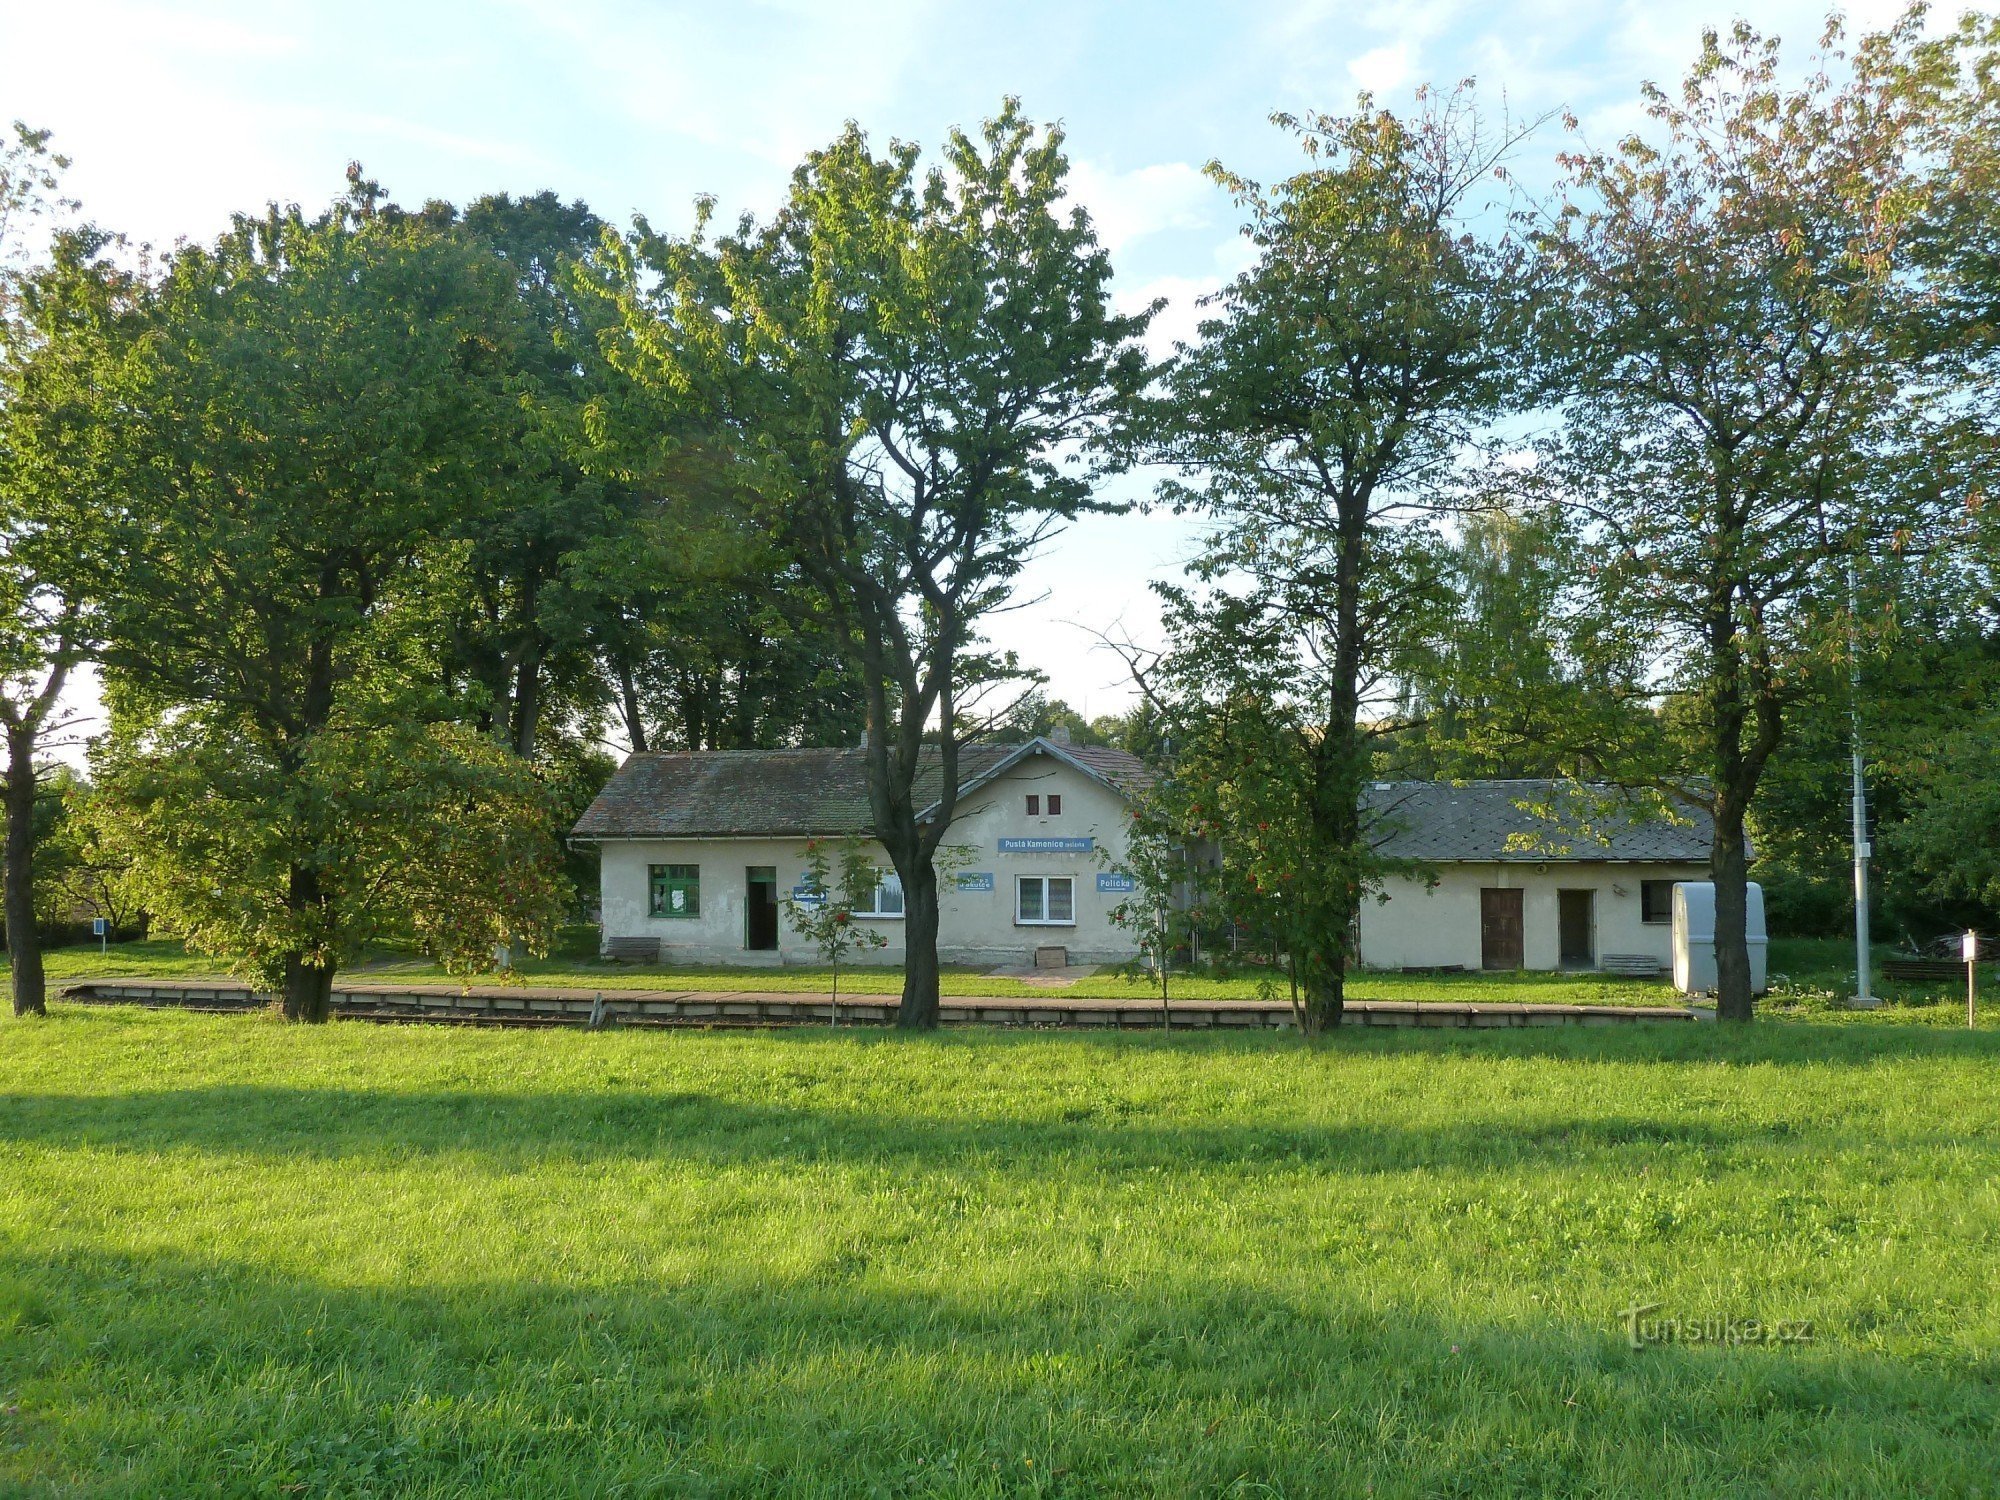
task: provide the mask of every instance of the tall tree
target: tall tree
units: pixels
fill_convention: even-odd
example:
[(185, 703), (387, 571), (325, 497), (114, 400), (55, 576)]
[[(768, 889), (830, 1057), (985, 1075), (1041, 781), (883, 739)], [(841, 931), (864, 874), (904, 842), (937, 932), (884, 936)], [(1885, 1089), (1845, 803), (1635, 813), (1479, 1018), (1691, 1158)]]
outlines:
[[(1271, 189), (1211, 166), (1246, 211), (1257, 261), (1224, 290), (1171, 377), (1161, 455), (1195, 477), (1168, 486), (1168, 498), (1214, 523), (1190, 586), (1165, 588), (1173, 644), (1154, 675), (1180, 716), (1247, 734), (1239, 752), (1264, 758), (1243, 801), (1267, 827), (1221, 831), (1226, 846), (1270, 845), (1272, 829), (1290, 829), (1287, 923), (1310, 1035), (1340, 1023), (1359, 901), (1383, 873), (1361, 810), (1374, 737), (1393, 721), (1396, 670), (1441, 623), (1446, 603), (1434, 515), (1453, 501), (1458, 458), (1514, 397), (1519, 348), (1533, 304), (1530, 266), (1489, 210), (1488, 192), (1518, 134), (1482, 122), (1467, 88), (1425, 96), (1409, 119), (1363, 105), (1349, 116), (1275, 117), (1299, 142), (1311, 165)], [(1301, 798), (1282, 820), (1268, 815), (1272, 799)]]
[(1382, 739), (1375, 772), (1392, 778), (1545, 777), (1563, 773), (1562, 736), (1551, 732), (1552, 721), (1584, 723), (1603, 735), (1604, 719), (1646, 712), (1618, 694), (1619, 682), (1573, 652), (1563, 626), (1566, 597), (1574, 578), (1572, 550), (1576, 537), (1559, 510), (1495, 508), (1466, 515), (1439, 553), (1440, 582), (1449, 601), (1430, 640), (1418, 643), (1401, 672), (1396, 731)]
[[(1905, 235), (1922, 195), (1906, 159), (1926, 106), (1883, 65), (1917, 26), (1907, 17), (1897, 37), (1868, 44), (1852, 65), (1832, 50), (1840, 33), (1830, 27), (1820, 65), (1797, 87), (1781, 81), (1778, 43), (1740, 24), (1725, 37), (1711, 32), (1678, 97), (1647, 87), (1651, 137), (1631, 136), (1614, 152), (1571, 155), (1574, 191), (1588, 206), (1568, 212), (1543, 241), (1567, 288), (1570, 396), (1565, 427), (1542, 472), (1589, 523), (1592, 588), (1642, 688), (1662, 700), (1661, 734), (1617, 776), (1641, 773), (1713, 818), (1719, 1015), (1745, 1021), (1753, 1014), (1746, 925), (1746, 820), (1812, 660), (1845, 649), (1844, 560), (1893, 545), (1917, 523), (1899, 460), (1903, 438), (1922, 427), (1894, 305)], [(1634, 631), (1650, 649), (1631, 653)]]
[(47, 134), (15, 123), (13, 140), (0, 147), (0, 732), (5, 738), (4, 770), (0, 770), (0, 812), (4, 812), (4, 914), (14, 1014), (39, 1014), (45, 1010), (44, 971), (35, 914), (34, 866), (48, 771), (49, 737), (61, 728), (65, 685), (87, 642), (86, 610), (70, 568), (76, 550), (89, 545), (88, 513), (105, 505), (107, 438), (115, 423), (106, 383), (126, 281), (102, 261), (106, 238), (91, 231), (52, 232), (62, 158), (49, 151)]
[(603, 226), (585, 205), (545, 192), (516, 199), (503, 193), (477, 199), (454, 218), (457, 231), (497, 258), (513, 282), (515, 296), (506, 303), (516, 396), (502, 490), (469, 534), (469, 599), (455, 639), (469, 677), (481, 687), (493, 733), (519, 756), (533, 759), (546, 729), (589, 717), (604, 695), (591, 642), (597, 614), (611, 603), (576, 578), (579, 557), (594, 548), (627, 544), (636, 518), (634, 496), (584, 466), (588, 443), (581, 431), (602, 363), (582, 356), (595, 337), (586, 321), (600, 304), (573, 296), (571, 268), (597, 247)]
[(464, 533), (504, 483), (513, 370), (492, 336), (515, 290), (488, 253), (424, 224), (369, 214), (350, 202), (314, 220), (291, 210), (241, 220), (218, 244), (178, 251), (150, 301), (133, 397), (136, 424), (102, 578), (107, 693), (116, 726), (100, 781), (139, 832), (134, 868), (163, 924), (281, 988), (288, 1017), (324, 1020), (337, 967), (388, 923), (414, 933), (456, 966), (480, 966), (496, 940), (545, 934), (561, 910), (557, 855), (545, 790), (527, 765), (453, 721), (463, 709), (443, 688), (436, 663), (468, 578)]
[(1002, 603), (1029, 554), (1065, 519), (1094, 504), (1094, 471), (1081, 460), (1114, 433), (1146, 377), (1136, 340), (1147, 319), (1112, 311), (1109, 261), (1082, 210), (1062, 208), (1068, 173), (1059, 129), (1036, 130), (1012, 99), (975, 137), (954, 130), (939, 165), (922, 171), (917, 147), (895, 142), (879, 156), (854, 125), (796, 170), (787, 202), (765, 228), (746, 223), (720, 241), (661, 239), (642, 228), (618, 296), (625, 315), (620, 357), (672, 405), (713, 413), (741, 495), (820, 591), (843, 649), (859, 669), (866, 710), (868, 787), (874, 827), (905, 887), (906, 968), (899, 1025), (930, 1028), (938, 1017), (938, 849), (955, 815), (963, 693), (993, 666), (977, 651), (980, 621)]

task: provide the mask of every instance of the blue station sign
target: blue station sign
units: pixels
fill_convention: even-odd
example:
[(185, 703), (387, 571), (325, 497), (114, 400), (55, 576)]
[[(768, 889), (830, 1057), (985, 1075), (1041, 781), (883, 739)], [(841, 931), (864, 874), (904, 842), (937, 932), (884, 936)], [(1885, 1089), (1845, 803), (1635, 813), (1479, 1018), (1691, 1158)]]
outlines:
[(1089, 853), (1095, 849), (1095, 837), (1029, 837), (1025, 838), (1001, 838), (996, 842), (1000, 853)]

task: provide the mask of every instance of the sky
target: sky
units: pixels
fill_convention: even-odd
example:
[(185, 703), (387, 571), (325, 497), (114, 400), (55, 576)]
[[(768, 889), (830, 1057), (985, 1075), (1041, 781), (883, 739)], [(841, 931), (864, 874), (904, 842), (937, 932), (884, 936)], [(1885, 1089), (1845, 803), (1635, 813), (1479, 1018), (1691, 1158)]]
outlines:
[[(880, 142), (894, 136), (934, 148), (953, 125), (973, 127), (1008, 95), (1066, 130), (1074, 196), (1092, 212), (1128, 305), (1169, 299), (1152, 337), (1162, 352), (1194, 328), (1198, 301), (1247, 262), (1233, 207), (1202, 171), (1211, 159), (1266, 182), (1297, 168), (1296, 145), (1268, 122), (1272, 111), (1347, 111), (1364, 88), (1395, 108), (1420, 84), (1476, 79), (1481, 100), (1527, 120), (1568, 109), (1590, 143), (1608, 145), (1641, 123), (1641, 82), (1675, 82), (1699, 49), (1702, 29), (1743, 17), (1802, 55), (1818, 37), (1827, 8), (1818, 2), (1574, 4), (1574, 0), (1436, 0), (1364, 5), (1345, 0), (1113, 3), (1108, 0), (774, 0), (692, 4), (663, 0), (0, 0), (0, 117), (50, 129), (74, 163), (66, 186), (92, 220), (158, 246), (218, 235), (231, 214), (275, 201), (317, 206), (337, 196), (352, 159), (405, 203), (551, 188), (622, 224), (640, 212), (664, 230), (686, 226), (697, 195), (714, 195), (725, 218), (774, 209), (798, 159), (855, 119)], [(1051, 692), (1090, 716), (1121, 710), (1132, 698), (1119, 659), (1095, 644), (1098, 632), (1157, 638), (1149, 581), (1178, 574), (1197, 537), (1188, 521), (1137, 512), (1085, 518), (1048, 546), (1023, 578), (1023, 606), (994, 621), (993, 638), (1048, 674)], [(1564, 132), (1552, 122), (1521, 148), (1515, 170), (1526, 182), (1551, 181)], [(1886, 25), (1897, 5), (1865, 0), (1846, 11), (1857, 31)], [(1158, 475), (1121, 479), (1106, 498), (1144, 499)]]

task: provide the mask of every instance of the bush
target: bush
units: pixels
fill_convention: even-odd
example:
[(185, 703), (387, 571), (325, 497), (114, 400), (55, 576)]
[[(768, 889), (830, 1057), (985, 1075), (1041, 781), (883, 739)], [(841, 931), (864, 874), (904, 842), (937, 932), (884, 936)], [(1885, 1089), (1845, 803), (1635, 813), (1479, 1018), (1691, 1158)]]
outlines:
[(1760, 867), (1752, 874), (1763, 890), (1767, 928), (1771, 936), (1796, 937), (1835, 937), (1850, 931), (1853, 913), (1851, 890), (1842, 883), (1780, 867)]
[(597, 923), (571, 923), (558, 927), (551, 951), (551, 958), (574, 961), (594, 961), (600, 956), (601, 930)]

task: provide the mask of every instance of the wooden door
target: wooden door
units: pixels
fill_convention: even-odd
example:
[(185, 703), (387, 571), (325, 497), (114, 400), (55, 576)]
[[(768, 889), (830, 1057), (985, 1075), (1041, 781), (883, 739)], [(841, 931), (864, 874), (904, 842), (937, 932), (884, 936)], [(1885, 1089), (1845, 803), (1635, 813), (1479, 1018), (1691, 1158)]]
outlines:
[(1488, 889), (1481, 890), (1481, 923), (1482, 967), (1488, 970), (1512, 970), (1522, 968), (1524, 947), (1523, 892), (1519, 889)]
[(1567, 889), (1558, 891), (1559, 911), (1559, 962), (1563, 968), (1594, 969), (1596, 965), (1594, 938), (1594, 891), (1586, 889)]

